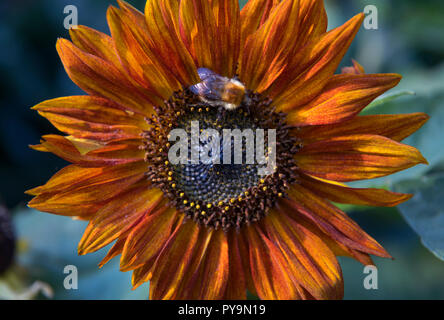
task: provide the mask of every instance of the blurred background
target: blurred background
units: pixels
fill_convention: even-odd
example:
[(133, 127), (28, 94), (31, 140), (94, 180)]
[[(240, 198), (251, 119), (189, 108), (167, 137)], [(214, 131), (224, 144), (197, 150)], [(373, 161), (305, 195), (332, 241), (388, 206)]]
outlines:
[[(43, 100), (82, 93), (68, 78), (56, 53), (55, 44), (58, 37), (68, 38), (68, 31), (63, 27), (65, 5), (74, 5), (78, 8), (80, 24), (109, 33), (106, 24), (106, 8), (115, 1), (108, 0), (21, 0), (17, 1), (1, 1), (0, 9), (0, 87), (0, 205), (8, 209), (12, 216), (14, 233), (17, 240), (14, 261), (5, 271), (0, 267), (0, 298), (16, 297), (20, 293), (33, 291), (27, 297), (65, 299), (142, 299), (147, 297), (148, 284), (135, 291), (130, 291), (130, 274), (118, 272), (118, 266), (112, 263), (97, 271), (97, 264), (106, 251), (84, 257), (76, 257), (76, 247), (86, 223), (33, 211), (25, 207), (30, 198), (23, 191), (45, 183), (50, 176), (67, 164), (51, 154), (37, 152), (28, 148), (28, 144), (38, 144), (41, 135), (58, 132), (50, 123), (29, 108)], [(376, 259), (379, 279), (377, 290), (365, 290), (363, 286), (363, 266), (349, 259), (340, 259), (344, 270), (346, 299), (444, 299), (444, 239), (444, 2), (440, 0), (337, 0), (326, 0), (330, 29), (338, 26), (369, 5), (375, 5), (378, 10), (378, 30), (367, 30), (362, 28), (341, 66), (351, 66), (351, 59), (355, 59), (365, 67), (367, 73), (390, 72), (400, 73), (405, 77), (399, 86), (386, 95), (385, 99), (371, 105), (367, 113), (397, 113), (426, 112), (432, 117), (428, 124), (405, 142), (418, 148), (430, 162), (430, 166), (420, 166), (388, 178), (356, 183), (357, 186), (387, 187), (398, 191), (415, 192), (415, 198), (395, 209), (378, 209), (348, 206), (343, 207), (363, 228), (386, 248), (395, 260)], [(63, 268), (71, 264), (77, 266), (79, 271), (79, 290), (65, 290), (63, 286)], [(143, 10), (145, 0), (129, 0), (136, 8)], [(0, 242), (6, 243), (8, 237), (2, 236)], [(44, 289), (39, 295), (35, 287)], [(3, 221), (0, 214), (0, 227)]]

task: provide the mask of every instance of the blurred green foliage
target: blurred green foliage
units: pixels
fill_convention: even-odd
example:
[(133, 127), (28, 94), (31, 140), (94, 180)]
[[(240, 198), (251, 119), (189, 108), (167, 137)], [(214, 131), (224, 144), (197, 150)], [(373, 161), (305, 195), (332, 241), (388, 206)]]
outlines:
[[(430, 162), (430, 166), (420, 166), (387, 178), (355, 183), (358, 186), (381, 186), (404, 191), (415, 192), (416, 196), (407, 204), (388, 209), (347, 207), (347, 211), (365, 230), (379, 241), (396, 260), (375, 259), (379, 272), (379, 290), (365, 290), (362, 285), (364, 277), (362, 266), (349, 259), (340, 259), (344, 270), (346, 299), (444, 299), (444, 263), (435, 257), (442, 256), (443, 215), (444, 125), (444, 2), (440, 0), (326, 0), (330, 29), (338, 26), (370, 4), (378, 6), (379, 30), (367, 30), (362, 28), (340, 67), (350, 65), (352, 57), (360, 62), (369, 73), (394, 72), (402, 74), (405, 78), (390, 94), (406, 91), (415, 91), (415, 96), (406, 95), (369, 109), (366, 113), (393, 113), (426, 112), (432, 119), (417, 133), (404, 142), (419, 148)], [(106, 8), (116, 1), (104, 0), (19, 0), (0, 2), (0, 41), (3, 45), (0, 55), (0, 201), (11, 209), (17, 208), (14, 220), (18, 236), (28, 249), (20, 251), (16, 263), (23, 270), (29, 283), (37, 279), (47, 282), (54, 288), (56, 299), (75, 299), (146, 298), (148, 285), (134, 292), (130, 291), (130, 273), (119, 273), (117, 262), (112, 262), (99, 271), (96, 266), (105, 252), (82, 257), (77, 256), (76, 247), (85, 226), (83, 222), (22, 209), (29, 198), (22, 192), (43, 183), (66, 163), (53, 155), (31, 151), (27, 146), (38, 143), (41, 135), (58, 132), (29, 108), (46, 99), (83, 93), (66, 76), (55, 49), (57, 37), (69, 37), (63, 26), (63, 8), (69, 4), (77, 5), (79, 12), (79, 23), (106, 32)], [(63, 290), (63, 267), (69, 263), (78, 266), (80, 274), (79, 291)], [(128, 1), (142, 10), (145, 0)], [(430, 249), (435, 251), (435, 256), (422, 246), (421, 241)], [(406, 216), (407, 225), (400, 212)]]
[[(134, 291), (131, 290), (131, 272), (123, 273), (119, 271), (119, 259), (113, 260), (99, 270), (97, 265), (104, 257), (110, 246), (98, 252), (84, 256), (77, 256), (77, 245), (87, 224), (81, 221), (74, 221), (68, 218), (43, 213), (33, 210), (24, 210), (16, 213), (14, 221), (18, 232), (17, 236), (21, 242), (22, 252), (18, 255), (17, 264), (26, 271), (28, 277), (34, 279), (43, 279), (53, 288), (56, 299), (146, 299), (148, 295), (148, 284), (145, 284)], [(70, 273), (64, 273), (65, 266), (75, 266), (78, 271), (78, 290), (66, 290), (64, 286), (64, 279)], [(46, 233), (51, 230), (51, 237)], [(38, 220), (38, 227), (35, 226)]]

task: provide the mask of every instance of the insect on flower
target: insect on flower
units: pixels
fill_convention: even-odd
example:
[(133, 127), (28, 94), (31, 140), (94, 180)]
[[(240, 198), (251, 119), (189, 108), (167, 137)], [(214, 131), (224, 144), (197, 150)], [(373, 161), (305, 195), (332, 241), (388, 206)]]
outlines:
[(202, 82), (191, 86), (190, 89), (194, 94), (198, 95), (203, 102), (212, 106), (222, 107), (224, 109), (229, 111), (236, 110), (246, 98), (246, 90), (245, 85), (236, 78), (229, 78), (221, 76), (211, 70), (204, 68), (198, 68), (198, 74)]

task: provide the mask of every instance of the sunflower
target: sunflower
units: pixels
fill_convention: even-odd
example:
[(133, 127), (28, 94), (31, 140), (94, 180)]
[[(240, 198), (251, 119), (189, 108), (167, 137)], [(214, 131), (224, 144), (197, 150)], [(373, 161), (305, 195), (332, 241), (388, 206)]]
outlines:
[[(348, 187), (345, 182), (381, 177), (427, 162), (418, 150), (399, 142), (421, 127), (429, 118), (424, 114), (359, 116), (360, 111), (381, 94), (397, 85), (401, 78), (398, 74), (366, 74), (357, 62), (340, 74), (334, 74), (363, 21), (363, 14), (358, 14), (340, 27), (327, 32), (327, 17), (322, 0), (251, 0), (240, 10), (238, 0), (147, 0), (144, 14), (121, 0), (118, 8), (110, 6), (107, 15), (111, 36), (83, 26), (69, 30), (72, 41), (58, 39), (57, 49), (68, 75), (88, 95), (64, 97), (43, 102), (33, 108), (66, 135), (46, 135), (34, 149), (52, 153), (72, 163), (58, 172), (44, 185), (27, 192), (35, 197), (28, 205), (41, 211), (90, 221), (77, 250), (82, 256), (114, 243), (100, 266), (120, 254), (120, 271), (133, 271), (132, 283), (135, 288), (150, 280), (150, 299), (245, 299), (247, 290), (262, 299), (339, 299), (343, 297), (343, 276), (336, 256), (349, 256), (366, 265), (373, 264), (370, 256), (391, 257), (382, 247), (333, 203), (394, 207), (412, 196), (378, 189), (357, 189)], [(196, 121), (216, 130), (226, 127), (276, 129), (276, 165), (273, 173), (260, 177), (255, 165), (174, 165), (168, 160), (169, 134), (174, 127), (189, 130), (187, 123)], [(201, 82), (198, 71), (203, 67), (226, 79), (235, 79), (245, 87), (244, 98), (237, 108), (220, 115), (216, 108), (189, 88)]]

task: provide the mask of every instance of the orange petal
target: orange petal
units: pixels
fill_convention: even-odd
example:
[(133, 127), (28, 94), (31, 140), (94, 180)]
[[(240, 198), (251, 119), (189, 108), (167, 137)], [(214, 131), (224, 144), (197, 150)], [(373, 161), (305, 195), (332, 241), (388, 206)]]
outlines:
[(147, 28), (152, 41), (150, 44), (153, 50), (158, 56), (163, 58), (163, 62), (166, 66), (174, 75), (178, 79), (182, 85), (187, 86), (199, 82), (199, 79), (196, 71), (197, 69), (191, 56), (181, 39), (179, 33), (179, 28), (178, 24), (179, 18), (179, 2), (176, 0), (147, 0), (145, 8), (145, 13)]
[(289, 124), (297, 126), (333, 124), (353, 118), (365, 108), (370, 103), (376, 98), (399, 83), (401, 76), (394, 74), (375, 74), (367, 75), (343, 74), (333, 76), (322, 91), (322, 93), (310, 102), (299, 108), (290, 110), (287, 120)]
[(230, 243), (234, 243), (237, 248), (239, 248), (240, 256), (240, 262), (242, 263), (246, 286), (248, 291), (252, 293), (253, 295), (258, 296), (255, 287), (251, 271), (249, 253), (249, 244), (245, 236), (242, 236), (242, 233), (235, 233), (230, 239)]
[[(373, 261), (368, 254), (354, 249), (347, 246), (340, 242), (335, 241), (332, 237), (325, 233), (315, 224), (310, 220), (302, 215), (298, 215), (292, 214), (291, 217), (287, 215), (285, 211), (279, 211), (280, 215), (285, 215), (285, 219), (289, 219), (295, 222), (292, 222), (300, 225), (309, 230), (322, 240), (330, 249), (336, 256), (344, 256), (349, 257), (355, 259), (364, 265), (374, 265)], [(281, 207), (281, 204), (278, 205)]]
[(280, 0), (249, 0), (242, 9), (240, 13), (241, 25), (241, 47), (245, 44), (246, 39), (257, 30), (266, 22), (274, 8), (279, 5)]
[(88, 27), (84, 26), (79, 26), (76, 28), (71, 28), (69, 31), (71, 37), (72, 43), (80, 49), (85, 52), (96, 56), (110, 63), (118, 69), (121, 68), (121, 64), (118, 55), (117, 56), (113, 39), (109, 36), (103, 33)]
[(249, 252), (251, 273), (255, 288), (259, 298), (267, 300), (287, 300), (300, 299), (301, 297), (289, 274), (289, 266), (282, 253), (263, 233), (256, 224), (246, 228), (244, 232), (247, 241), (249, 245)]
[(248, 264), (243, 265), (242, 258), (242, 254), (239, 247), (238, 241), (241, 240), (239, 234), (233, 230), (228, 232), (229, 260), (229, 274), (227, 282), (227, 286), (225, 294), (223, 300), (246, 300), (246, 276), (245, 274), (250, 271), (245, 271), (245, 268), (248, 267)]
[(101, 268), (107, 263), (114, 258), (123, 252), (124, 244), (125, 246), (126, 237), (120, 237), (111, 248), (108, 252), (106, 256), (102, 259), (98, 266)]
[(142, 266), (137, 269), (134, 270), (132, 276), (132, 280), (131, 280), (133, 288), (131, 289), (133, 290), (137, 289), (140, 286), (146, 282), (151, 280), (152, 276), (153, 266), (154, 268), (155, 259), (153, 258), (152, 260), (148, 261)]
[(121, 235), (131, 228), (145, 215), (149, 214), (160, 203), (162, 196), (161, 190), (155, 189), (149, 189), (146, 184), (137, 185), (127, 191), (125, 194), (121, 195), (102, 208), (90, 222), (79, 244), (78, 251), (80, 255), (86, 254), (96, 251), (114, 241)]
[(127, 72), (123, 66), (117, 52), (114, 40), (109, 36), (96, 30), (83, 26), (78, 26), (78, 28), (72, 28), (69, 30), (72, 41), (78, 48), (85, 52), (96, 56), (108, 62), (121, 72), (122, 75), (128, 83), (142, 92), (146, 92), (146, 89), (138, 84)]
[(199, 234), (199, 239), (197, 240), (197, 244), (194, 249), (194, 253), (187, 272), (180, 280), (176, 289), (176, 292), (173, 299), (178, 300), (188, 300), (205, 299), (202, 297), (198, 297), (198, 289), (195, 284), (199, 285), (197, 280), (202, 274), (201, 269), (212, 239), (214, 233), (214, 229), (210, 229), (208, 230), (201, 230)]
[(88, 139), (103, 141), (131, 139), (139, 139), (142, 132), (141, 128), (147, 128), (147, 124), (142, 117), (137, 116), (134, 113), (131, 115), (121, 109), (117, 108), (115, 104), (108, 100), (96, 97), (88, 96), (77, 96), (73, 97), (64, 97), (45, 101), (32, 108), (38, 111), (40, 115), (46, 118), (58, 129), (77, 138)]
[(323, 89), (333, 75), (343, 57), (360, 27), (364, 17), (364, 14), (359, 14), (343, 25), (315, 39), (291, 56), (286, 69), (265, 93), (272, 98), (279, 110), (286, 111), (302, 106), (317, 96)]
[[(128, 235), (131, 233), (132, 229), (130, 228), (125, 231), (125, 232), (121, 234), (110, 250), (109, 250), (107, 254), (102, 260), (99, 265), (99, 268), (101, 268), (112, 259), (121, 254), (122, 254), (125, 244), (128, 238)], [(144, 265), (145, 267), (148, 263), (152, 262), (153, 263), (154, 261), (147, 261)], [(132, 226), (137, 227), (137, 223), (136, 223)]]
[(346, 67), (342, 68), (341, 73), (344, 74), (364, 74), (365, 72), (365, 71), (362, 65), (361, 65), (356, 61), (352, 59), (353, 66), (349, 67)]
[(157, 259), (152, 274), (152, 278), (150, 284), (149, 300), (172, 299), (177, 295), (177, 290), (184, 276), (188, 274), (191, 267), (191, 262), (194, 254), (198, 254), (197, 249), (199, 246), (198, 240), (202, 240), (199, 234), (202, 229), (193, 220), (179, 226), (170, 238)]
[(278, 246), (289, 263), (289, 270), (297, 283), (303, 287), (316, 299), (342, 299), (343, 295), (343, 282), (341, 269), (335, 255), (321, 239), (307, 229), (288, 218), (283, 214), (279, 212), (272, 212), (264, 221), (263, 223), (272, 241)]
[(300, 0), (300, 7), (299, 34), (297, 40), (297, 46), (294, 48), (301, 48), (308, 43), (316, 39), (320, 36), (326, 32), (328, 24), (327, 14), (325, 9), (323, 0)]
[(54, 135), (47, 135), (42, 137), (41, 145), (37, 148), (45, 148), (46, 151), (51, 152), (69, 162), (88, 167), (99, 167), (129, 163), (143, 161), (144, 157), (144, 152), (139, 149), (139, 145), (131, 142), (132, 141), (123, 141), (119, 144), (104, 146), (102, 147), (84, 154), (78, 149), (74, 143), (65, 137)]
[(84, 52), (75, 46), (70, 41), (63, 39), (58, 39), (56, 47), (66, 71), (73, 82), (89, 94), (107, 98), (117, 103), (124, 108), (147, 116), (151, 114), (152, 110), (152, 104), (159, 100), (154, 100), (130, 84), (121, 72), (109, 62), (98, 57)]
[[(176, 299), (194, 300), (219, 300), (223, 297), (227, 283), (229, 271), (229, 253), (227, 236), (223, 230), (212, 231), (211, 239), (208, 244), (204, 248), (197, 251), (202, 253), (196, 255), (192, 264), (195, 272), (191, 273), (185, 277), (183, 282), (179, 290), (179, 293)], [(209, 240), (209, 235), (205, 237)]]
[(70, 165), (62, 169), (58, 172), (44, 185), (27, 191), (27, 194), (34, 195), (38, 195), (44, 193), (61, 193), (91, 186), (97, 186), (126, 178), (146, 172), (147, 168), (146, 164), (143, 162), (136, 162), (138, 163), (133, 163), (108, 167), (96, 168), (86, 168), (75, 165)]
[(112, 199), (105, 199), (102, 201), (97, 201), (89, 203), (83, 204), (71, 205), (68, 203), (63, 203), (55, 205), (45, 205), (46, 201), (51, 199), (51, 194), (43, 194), (35, 198), (30, 202), (28, 204), (29, 207), (34, 208), (40, 211), (76, 218), (83, 220), (90, 220), (98, 210), (100, 210), (105, 204)]
[(314, 194), (313, 192), (299, 185), (294, 185), (289, 191), (290, 200), (282, 200), (283, 207), (279, 208), (291, 216), (304, 216), (314, 223), (319, 228), (337, 242), (341, 243), (348, 247), (367, 253), (383, 257), (391, 257), (375, 240), (366, 233), (351, 219), (343, 212), (335, 206)]
[[(157, 255), (151, 259), (150, 260), (145, 262), (142, 266), (138, 268), (133, 271), (132, 280), (133, 290), (134, 290), (141, 285), (146, 282), (151, 280), (153, 275), (153, 272), (158, 255)], [(180, 215), (176, 218), (178, 219), (176, 223), (175, 230), (173, 234), (178, 231), (176, 230), (181, 227), (184, 219), (184, 215)], [(162, 248), (159, 253), (165, 248), (166, 244), (162, 247)]]
[(179, 16), (179, 28), (182, 39), (194, 59), (196, 66), (208, 68), (223, 76), (234, 77), (240, 49), (240, 19), (239, 4), (238, 0), (190, 0), (188, 1), (180, 1)]
[(382, 189), (368, 189), (348, 188), (350, 187), (340, 185), (336, 183), (318, 179), (302, 174), (299, 177), (299, 181), (301, 185), (311, 190), (315, 190), (318, 195), (335, 202), (342, 203), (371, 206), (392, 207), (396, 206), (401, 203), (408, 200), (413, 196), (410, 194), (395, 193)]
[[(326, 32), (328, 21), (323, 2), (323, 0), (300, 0), (299, 25), (299, 32), (298, 37), (294, 40), (296, 43), (294, 48), (299, 48)], [(272, 11), (280, 4), (280, 0), (249, 0), (241, 11), (241, 26), (242, 30), (241, 35), (241, 47), (245, 44), (247, 38), (261, 27), (268, 19)]]
[(173, 226), (177, 219), (177, 215), (176, 210), (173, 208), (166, 210), (168, 208), (164, 207), (149, 215), (144, 217), (136, 227), (132, 229), (125, 244), (120, 264), (120, 269), (125, 272), (140, 267), (147, 261), (153, 258), (162, 249), (172, 233)]
[(411, 167), (421, 163), (426, 165), (427, 162), (417, 149), (394, 141), (381, 136), (371, 135), (352, 135), (341, 137), (335, 137), (328, 140), (316, 142), (304, 146), (295, 156), (299, 168), (304, 172), (311, 175), (329, 180), (340, 181), (350, 181), (376, 178), (388, 175)]
[[(118, 177), (93, 183), (94, 178), (81, 183), (74, 188), (70, 188), (57, 192), (41, 193), (29, 202), (28, 206), (41, 211), (63, 215), (78, 216), (77, 207), (92, 205), (97, 205), (106, 201), (120, 194), (139, 181), (144, 178), (144, 172), (137, 172)], [(49, 186), (49, 189), (54, 185), (52, 181)]]
[(177, 79), (158, 61), (160, 57), (155, 54), (149, 44), (148, 31), (143, 14), (129, 6), (120, 2), (124, 8), (120, 9), (110, 6), (107, 13), (107, 19), (112, 36), (115, 42), (117, 51), (124, 67), (128, 74), (138, 82), (141, 86), (145, 87), (148, 91), (157, 96), (156, 104), (160, 104), (164, 100), (169, 98), (174, 91), (180, 89), (180, 85)]
[(281, 2), (271, 13), (266, 22), (253, 34), (249, 36), (243, 50), (241, 63), (239, 67), (239, 74), (241, 79), (249, 89), (261, 92), (268, 88), (275, 79), (284, 71), (287, 61), (288, 55), (292, 53), (292, 50), (295, 44), (295, 34), (298, 34), (299, 4), (299, 0), (287, 0)]
[(327, 236), (321, 233), (320, 237), (329, 247), (336, 256), (343, 256), (348, 257), (354, 259), (359, 262), (364, 266), (371, 265), (375, 265), (375, 264), (369, 254), (347, 247), (341, 243), (336, 242)]
[(428, 121), (429, 116), (423, 113), (415, 113), (411, 114), (387, 115), (379, 115), (359, 116), (345, 122), (333, 125), (310, 126), (301, 128), (297, 133), (306, 144), (317, 141), (324, 140), (331, 137), (352, 135), (355, 134), (372, 134), (386, 137), (396, 141), (402, 141), (422, 127)]

